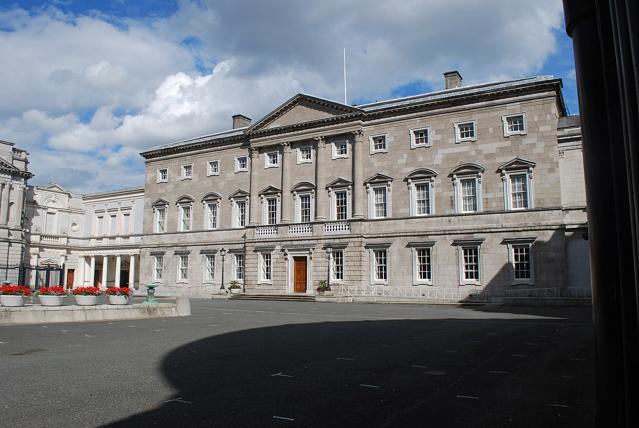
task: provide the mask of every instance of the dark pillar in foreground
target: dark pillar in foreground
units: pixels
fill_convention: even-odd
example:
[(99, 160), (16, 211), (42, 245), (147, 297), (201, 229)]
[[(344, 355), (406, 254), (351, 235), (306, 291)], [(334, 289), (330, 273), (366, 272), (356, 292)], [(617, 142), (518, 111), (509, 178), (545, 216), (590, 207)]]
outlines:
[(639, 427), (639, 330), (638, 326), (639, 230), (639, 116), (637, 93), (639, 81), (639, 23), (638, 2), (634, 0), (564, 0), (567, 33), (573, 38), (582, 130), (587, 197), (593, 295), (597, 391), (597, 426), (602, 427)]

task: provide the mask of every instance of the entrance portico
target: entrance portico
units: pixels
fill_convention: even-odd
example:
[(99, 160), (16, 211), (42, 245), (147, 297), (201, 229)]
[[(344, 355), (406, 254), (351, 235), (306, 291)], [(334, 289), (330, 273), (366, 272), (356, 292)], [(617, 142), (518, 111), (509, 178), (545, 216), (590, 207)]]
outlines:
[(139, 250), (131, 250), (123, 251), (113, 250), (93, 253), (85, 253), (79, 256), (79, 267), (80, 271), (77, 276), (77, 280), (75, 286), (94, 286), (104, 289), (111, 287), (131, 287), (136, 288), (136, 284), (139, 279)]

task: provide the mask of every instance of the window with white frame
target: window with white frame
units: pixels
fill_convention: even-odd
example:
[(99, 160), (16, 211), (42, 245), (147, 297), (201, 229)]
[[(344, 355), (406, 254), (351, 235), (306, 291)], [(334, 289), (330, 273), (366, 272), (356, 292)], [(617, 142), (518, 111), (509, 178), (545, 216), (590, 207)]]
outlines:
[(166, 206), (157, 206), (153, 209), (155, 210), (154, 215), (154, 233), (163, 233), (167, 231), (166, 227), (167, 221), (166, 214), (167, 216), (167, 211)]
[(244, 255), (242, 254), (235, 254), (234, 257), (234, 268), (235, 280), (239, 280), (240, 281), (244, 280), (244, 267), (245, 263)]
[(385, 134), (381, 135), (369, 136), (370, 146), (370, 152), (371, 154), (375, 153), (388, 152), (388, 136)]
[(218, 228), (218, 199), (213, 201), (209, 201), (205, 202), (205, 209), (206, 229), (212, 230)]
[(416, 181), (409, 181), (409, 187), (411, 195), (411, 207), (410, 211), (412, 216), (424, 216), (433, 214), (433, 188), (431, 180)]
[(529, 209), (534, 207), (533, 188), (533, 177), (532, 173), (536, 163), (520, 158), (516, 158), (499, 166), (498, 169), (501, 172), (503, 185), (504, 205), (504, 210), (522, 210)]
[(121, 233), (127, 236), (130, 232), (130, 213), (123, 213), (122, 222), (122, 229)]
[(154, 261), (153, 272), (153, 277), (154, 281), (160, 281), (163, 279), (163, 275), (164, 259), (163, 255), (156, 255), (152, 257)]
[(534, 285), (533, 255), (532, 248), (535, 238), (517, 238), (513, 239), (504, 239), (508, 246), (511, 282), (514, 284), (521, 284)]
[(246, 156), (239, 156), (235, 158), (235, 172), (241, 172), (248, 171), (248, 157)]
[(204, 254), (204, 268), (203, 273), (204, 281), (208, 282), (212, 282), (215, 277), (215, 254)]
[(476, 141), (476, 121), (469, 121), (467, 122), (461, 122), (455, 124), (455, 142), (457, 143), (469, 141)]
[(178, 281), (188, 281), (189, 259), (188, 255), (178, 255), (178, 259), (177, 268), (178, 268), (177, 277)]
[(385, 248), (382, 249), (372, 249), (372, 278), (373, 282), (378, 283), (388, 283), (388, 250)]
[(272, 256), (270, 252), (261, 252), (260, 255), (259, 262), (260, 282), (266, 282), (270, 283), (272, 280)]
[(334, 141), (330, 144), (332, 144), (332, 159), (345, 158), (347, 158), (349, 154), (348, 151), (348, 142), (345, 140), (337, 140), (339, 141)]
[(414, 284), (432, 284), (433, 277), (432, 254), (432, 244), (427, 246), (416, 246), (413, 248)]
[(189, 204), (181, 204), (179, 207), (179, 211), (180, 231), (190, 231), (192, 228), (192, 206)]
[(310, 192), (305, 194), (298, 194), (299, 204), (299, 222), (304, 223), (311, 222), (312, 219), (311, 214), (311, 196)]
[(526, 117), (525, 113), (521, 113), (517, 114), (509, 115), (502, 117), (504, 137), (508, 137), (512, 135), (525, 135), (527, 132)]
[(524, 172), (525, 173), (518, 173), (508, 174), (509, 190), (510, 204), (510, 208), (514, 210), (521, 209), (526, 209), (529, 207), (528, 186), (528, 174)]
[(345, 188), (344, 190), (338, 190), (334, 191), (334, 209), (335, 207), (334, 218), (336, 220), (348, 220), (348, 192)]
[(431, 146), (430, 135), (430, 128), (424, 128), (420, 129), (410, 130), (411, 148), (426, 147)]
[(207, 173), (208, 176), (219, 175), (219, 160), (213, 160), (208, 162)]
[(275, 151), (271, 152), (266, 152), (265, 155), (265, 168), (278, 167), (279, 165), (279, 152)]
[(312, 147), (310, 146), (300, 146), (297, 150), (297, 162), (298, 164), (305, 163), (312, 163), (313, 158), (313, 154)]
[(372, 187), (372, 194), (373, 208), (372, 212), (373, 214), (372, 218), (386, 218), (388, 215), (388, 207), (387, 203), (388, 198), (387, 191), (387, 186), (381, 186), (377, 187)]
[(266, 204), (265, 206), (266, 212), (266, 224), (270, 225), (274, 225), (278, 223), (278, 197), (268, 197), (264, 199)]
[(115, 214), (111, 214), (109, 217), (109, 235), (115, 235), (117, 232), (117, 215)]
[(233, 207), (233, 227), (246, 227), (247, 211), (247, 199), (235, 199), (232, 201)]
[(460, 178), (459, 182), (460, 190), (460, 212), (465, 213), (474, 212), (478, 211), (478, 180), (473, 177), (469, 178)]
[(331, 280), (339, 282), (344, 280), (344, 255), (343, 250), (333, 250), (331, 254)]
[(157, 183), (168, 182), (168, 169), (164, 168), (160, 168), (162, 169), (158, 169), (157, 172), (156, 181)]
[(193, 166), (192, 164), (188, 164), (186, 165), (182, 165), (182, 179), (191, 179), (193, 176)]
[(469, 284), (479, 285), (481, 276), (480, 267), (481, 269), (480, 256), (480, 245), (462, 245), (460, 248), (460, 273), (462, 285)]

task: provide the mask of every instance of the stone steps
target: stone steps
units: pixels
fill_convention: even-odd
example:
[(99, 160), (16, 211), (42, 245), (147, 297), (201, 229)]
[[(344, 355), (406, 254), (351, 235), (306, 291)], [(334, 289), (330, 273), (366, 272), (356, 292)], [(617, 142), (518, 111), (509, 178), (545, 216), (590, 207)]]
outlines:
[(316, 301), (315, 296), (311, 295), (307, 295), (279, 294), (237, 294), (231, 296), (231, 300), (252, 300), (275, 301), (289, 301), (312, 302)]

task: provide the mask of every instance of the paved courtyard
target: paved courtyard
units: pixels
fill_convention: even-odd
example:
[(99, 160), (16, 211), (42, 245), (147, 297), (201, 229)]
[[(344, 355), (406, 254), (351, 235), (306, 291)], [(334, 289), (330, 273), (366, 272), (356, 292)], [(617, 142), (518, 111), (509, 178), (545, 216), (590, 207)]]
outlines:
[(594, 389), (590, 308), (501, 308), (489, 306), (462, 307), (411, 305), (323, 304), (319, 303), (192, 300), (192, 317), (98, 323), (0, 326), (0, 427), (188, 426), (233, 427), (290, 426), (347, 427), (498, 427), (581, 427), (594, 426)]

